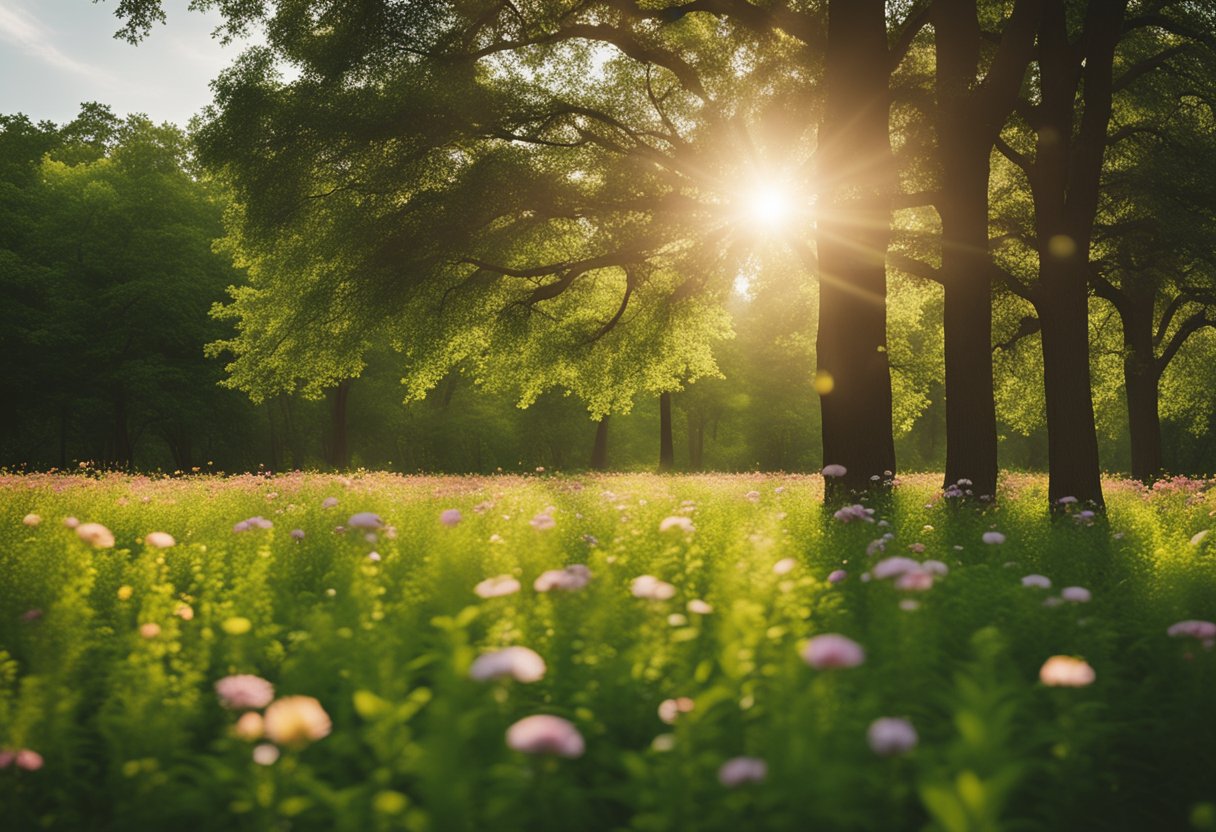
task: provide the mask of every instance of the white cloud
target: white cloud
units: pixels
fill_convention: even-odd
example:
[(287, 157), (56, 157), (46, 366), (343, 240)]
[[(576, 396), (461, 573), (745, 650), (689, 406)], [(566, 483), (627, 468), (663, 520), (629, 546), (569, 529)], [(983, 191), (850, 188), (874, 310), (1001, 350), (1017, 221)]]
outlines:
[(109, 73), (99, 68), (77, 60), (62, 51), (51, 42), (51, 33), (33, 14), (10, 3), (0, 0), (0, 39), (11, 43), (50, 66), (88, 77), (93, 80), (109, 84), (112, 79)]

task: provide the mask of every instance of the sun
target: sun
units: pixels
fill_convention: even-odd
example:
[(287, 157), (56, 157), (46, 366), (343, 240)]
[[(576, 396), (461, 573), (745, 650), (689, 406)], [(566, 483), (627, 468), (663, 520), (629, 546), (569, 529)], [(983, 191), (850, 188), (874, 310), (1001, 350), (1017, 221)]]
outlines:
[(793, 201), (787, 190), (775, 184), (765, 183), (750, 191), (746, 197), (746, 213), (750, 220), (758, 225), (770, 228), (780, 226), (789, 220), (793, 213)]

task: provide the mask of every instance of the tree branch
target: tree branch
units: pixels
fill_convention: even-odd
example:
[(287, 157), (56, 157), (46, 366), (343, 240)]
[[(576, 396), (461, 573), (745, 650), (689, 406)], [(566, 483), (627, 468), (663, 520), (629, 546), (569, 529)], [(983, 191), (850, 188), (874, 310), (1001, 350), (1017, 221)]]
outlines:
[(1195, 332), (1204, 327), (1216, 327), (1216, 319), (1208, 318), (1206, 311), (1196, 313), (1185, 320), (1170, 340), (1162, 354), (1156, 361), (1156, 366), (1158, 374), (1162, 373), (1187, 339)]

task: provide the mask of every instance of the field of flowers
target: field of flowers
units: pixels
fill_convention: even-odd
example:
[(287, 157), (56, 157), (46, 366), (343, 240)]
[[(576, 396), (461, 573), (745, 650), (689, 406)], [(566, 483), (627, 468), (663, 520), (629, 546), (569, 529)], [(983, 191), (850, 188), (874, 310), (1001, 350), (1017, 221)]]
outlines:
[(1216, 488), (1180, 478), (1153, 489), (1112, 481), (1106, 518), (1069, 505), (1051, 521), (1042, 477), (1009, 477), (996, 504), (979, 511), (942, 496), (934, 476), (905, 478), (888, 505), (824, 511), (820, 476), (544, 476), (476, 478), (312, 475), (150, 478), (89, 474), (0, 475), (0, 828), (18, 830), (775, 830), (1216, 829), (1216, 533)]

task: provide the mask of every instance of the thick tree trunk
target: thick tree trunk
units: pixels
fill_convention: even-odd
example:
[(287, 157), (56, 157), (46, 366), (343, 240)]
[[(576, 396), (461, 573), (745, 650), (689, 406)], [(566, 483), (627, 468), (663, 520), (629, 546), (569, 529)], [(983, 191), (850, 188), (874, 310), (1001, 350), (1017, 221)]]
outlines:
[(342, 470), (349, 467), (349, 452), (347, 422), (347, 405), (351, 381), (350, 379), (343, 379), (336, 387), (331, 390), (331, 417), (329, 451), (329, 463), (334, 469)]
[(827, 500), (834, 503), (852, 492), (875, 488), (895, 469), (890, 372), (886, 344), (886, 250), (889, 241), (893, 184), (888, 118), (889, 102), (886, 29), (883, 0), (830, 0), (826, 72), (827, 97), (816, 167), (823, 186), (818, 234), (818, 252), (821, 284), (817, 353), (821, 392), (823, 463), (845, 466), (846, 476), (828, 479)]
[(1038, 311), (1042, 326), (1042, 343), (1048, 440), (1049, 500), (1054, 507), (1062, 497), (1070, 496), (1099, 507), (1104, 505), (1090, 380), (1088, 332), (1088, 298), (1085, 279), (1068, 273), (1068, 263), (1054, 264), (1047, 255), (1040, 271), (1041, 302)]
[(945, 289), (944, 308), (946, 432), (945, 486), (968, 480), (975, 496), (995, 495), (998, 468), (995, 399), (992, 365), (991, 266), (988, 250), (988, 207), (989, 145), (985, 142), (964, 139), (955, 146), (948, 142), (942, 146), (950, 149), (943, 197), (939, 206), (942, 222), (942, 272)]
[(1160, 373), (1153, 346), (1153, 306), (1150, 298), (1148, 303), (1129, 304), (1126, 317), (1122, 318), (1125, 350), (1124, 371), (1129, 423), (1132, 476), (1145, 483), (1151, 483), (1159, 478), (1162, 470), (1162, 442), (1159, 412), (1159, 387)]
[(671, 393), (665, 392), (660, 395), (660, 441), (659, 472), (671, 471), (674, 466), (674, 451), (672, 427)]
[(598, 419), (590, 466), (594, 470), (606, 470), (608, 466), (608, 415)]

